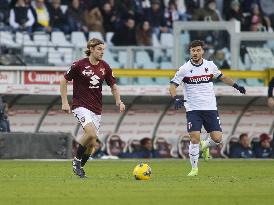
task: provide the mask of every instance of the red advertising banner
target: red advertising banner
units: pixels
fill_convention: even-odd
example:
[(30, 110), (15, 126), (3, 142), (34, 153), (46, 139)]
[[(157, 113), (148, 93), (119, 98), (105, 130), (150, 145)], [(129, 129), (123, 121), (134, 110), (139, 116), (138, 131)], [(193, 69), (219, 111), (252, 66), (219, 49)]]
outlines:
[(25, 84), (59, 84), (60, 80), (60, 79), (64, 74), (64, 72), (60, 71), (25, 71), (23, 75), (24, 83)]

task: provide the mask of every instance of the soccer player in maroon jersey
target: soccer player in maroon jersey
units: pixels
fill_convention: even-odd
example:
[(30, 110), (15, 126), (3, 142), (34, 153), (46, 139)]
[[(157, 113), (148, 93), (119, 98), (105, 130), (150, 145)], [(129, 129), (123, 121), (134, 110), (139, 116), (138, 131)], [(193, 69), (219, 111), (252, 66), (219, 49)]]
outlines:
[[(100, 125), (102, 106), (102, 85), (105, 80), (110, 88), (120, 112), (125, 111), (125, 106), (120, 97), (120, 93), (117, 85), (116, 84), (116, 80), (109, 65), (104, 61), (102, 59), (105, 47), (104, 42), (94, 38), (88, 41), (86, 53), (87, 57), (73, 63), (71, 67), (60, 81), (60, 89), (62, 101), (62, 110), (68, 113), (72, 112), (82, 126), (85, 134), (78, 140), (79, 145), (76, 156), (72, 162), (73, 172), (81, 178), (86, 177), (83, 167), (91, 155), (95, 150), (96, 141)], [(70, 108), (67, 97), (67, 82), (73, 80), (73, 91), (72, 108)]]

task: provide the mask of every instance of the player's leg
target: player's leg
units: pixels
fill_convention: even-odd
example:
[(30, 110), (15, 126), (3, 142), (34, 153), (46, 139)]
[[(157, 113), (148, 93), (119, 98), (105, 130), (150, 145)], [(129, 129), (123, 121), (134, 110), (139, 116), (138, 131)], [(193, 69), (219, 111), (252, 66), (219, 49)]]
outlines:
[(193, 131), (189, 133), (191, 140), (189, 147), (189, 156), (192, 169), (188, 176), (194, 176), (198, 175), (198, 164), (199, 156), (200, 148), (199, 150), (200, 144), (199, 146), (200, 138), (200, 131)]
[(74, 158), (72, 163), (73, 167), (73, 172), (77, 175), (81, 177), (85, 177), (85, 175), (84, 171), (81, 166), (81, 162), (84, 155), (87, 150), (88, 144), (91, 144), (91, 146), (95, 146), (94, 141), (96, 142), (97, 133), (96, 135), (97, 131), (93, 123), (93, 120), (89, 110), (85, 108), (81, 107), (80, 107), (78, 108), (77, 108), (72, 111), (74, 115), (82, 125), (84, 132), (82, 136), (77, 139), (78, 145), (75, 158)]
[(88, 143), (87, 148), (82, 158), (81, 164), (83, 168), (84, 167), (90, 156), (94, 154), (96, 150), (96, 146), (98, 142), (98, 137), (97, 137), (99, 133), (100, 123), (101, 119), (101, 115), (97, 115), (94, 113), (90, 111), (90, 117), (92, 121), (92, 125), (93, 123), (95, 130), (96, 128), (96, 137), (92, 137), (90, 140), (89, 145)]
[(89, 145), (88, 143), (87, 148), (82, 158), (81, 163), (81, 167), (84, 167), (86, 163), (90, 157), (95, 151), (95, 147), (90, 144)]
[(204, 111), (203, 115), (204, 119), (204, 126), (206, 130), (206, 131), (210, 133), (210, 137), (208, 137), (205, 141), (201, 141), (201, 143), (202, 155), (205, 160), (208, 160), (209, 158), (209, 148), (212, 147), (217, 146), (221, 143), (222, 139), (222, 130), (220, 124), (220, 119), (217, 111)]
[(188, 111), (186, 117), (187, 115), (187, 120), (188, 126), (187, 128), (191, 139), (189, 147), (189, 155), (190, 161), (192, 168), (191, 172), (187, 175), (190, 176), (197, 176), (198, 174), (198, 165), (199, 153), (200, 133), (202, 125), (202, 120), (199, 111)]
[[(80, 167), (84, 176), (85, 176), (85, 172), (83, 168), (90, 156), (93, 152), (95, 148), (96, 144), (97, 135), (97, 131), (93, 123), (88, 123), (84, 128), (84, 137), (79, 139), (78, 142), (79, 142), (79, 146), (83, 146), (85, 147), (85, 151), (82, 153), (81, 151), (81, 156), (79, 156), (81, 158), (81, 162)], [(79, 159), (78, 156), (76, 157)], [(78, 155), (78, 152), (77, 153)]]

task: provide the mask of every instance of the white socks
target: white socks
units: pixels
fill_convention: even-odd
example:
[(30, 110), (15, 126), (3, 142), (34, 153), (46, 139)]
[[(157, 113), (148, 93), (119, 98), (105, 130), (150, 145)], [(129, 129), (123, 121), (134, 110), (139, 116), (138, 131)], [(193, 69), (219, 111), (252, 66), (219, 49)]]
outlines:
[(201, 145), (197, 144), (192, 144), (190, 141), (189, 150), (189, 155), (192, 168), (196, 168), (198, 167), (199, 151), (199, 146)]

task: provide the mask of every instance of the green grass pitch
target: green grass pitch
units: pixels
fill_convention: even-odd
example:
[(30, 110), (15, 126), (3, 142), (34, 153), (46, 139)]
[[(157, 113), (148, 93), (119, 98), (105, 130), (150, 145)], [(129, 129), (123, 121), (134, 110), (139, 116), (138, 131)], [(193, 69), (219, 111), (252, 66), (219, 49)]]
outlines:
[(262, 205), (274, 205), (274, 160), (213, 160), (206, 162), (200, 160), (199, 165), (199, 176), (195, 177), (186, 177), (191, 168), (188, 160), (176, 160), (142, 160), (152, 167), (152, 178), (148, 181), (138, 181), (133, 178), (132, 173), (134, 166), (138, 164), (141, 160), (119, 160), (109, 161), (98, 160), (89, 161), (86, 167), (86, 172), (89, 177), (88, 179), (80, 179), (72, 174), (70, 161), (58, 161), (54, 162), (42, 161), (8, 161), (4, 160), (0, 161), (0, 205), (7, 205), (11, 204), (22, 205), (31, 205), (35, 204), (44, 205), (82, 205), (86, 204), (95, 205), (103, 205), (107, 204), (116, 205), (142, 205), (146, 204), (153, 205), (180, 205), (208, 205), (251, 205), (255, 204)]

